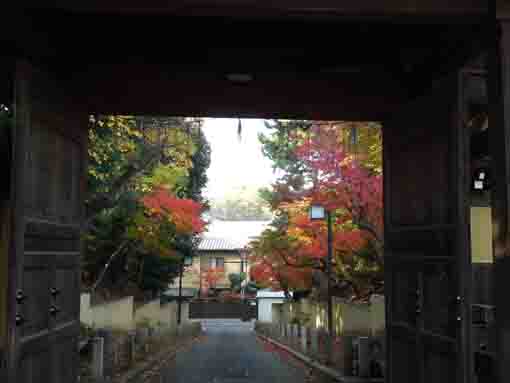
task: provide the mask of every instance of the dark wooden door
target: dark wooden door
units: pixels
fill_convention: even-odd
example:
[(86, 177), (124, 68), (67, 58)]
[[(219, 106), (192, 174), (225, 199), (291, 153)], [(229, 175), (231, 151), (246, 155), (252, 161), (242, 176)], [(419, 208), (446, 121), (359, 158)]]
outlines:
[(465, 133), (459, 118), (459, 80), (455, 78), (444, 82), (409, 104), (384, 125), (385, 196), (386, 280), (388, 348), (388, 383), (442, 383), (465, 382), (470, 375), (468, 330), (469, 326), (470, 256), (468, 244), (469, 237), (467, 216), (468, 208), (467, 178), (465, 172), (467, 157)]
[(36, 70), (27, 64), (17, 64), (15, 79), (15, 134), (13, 235), (9, 263), (9, 383), (24, 383), (41, 382), (64, 383), (75, 382), (78, 373), (79, 299), (80, 286), (79, 261), (81, 246), (81, 232), (83, 192), (86, 149), (86, 115), (79, 114), (68, 89), (43, 71)]

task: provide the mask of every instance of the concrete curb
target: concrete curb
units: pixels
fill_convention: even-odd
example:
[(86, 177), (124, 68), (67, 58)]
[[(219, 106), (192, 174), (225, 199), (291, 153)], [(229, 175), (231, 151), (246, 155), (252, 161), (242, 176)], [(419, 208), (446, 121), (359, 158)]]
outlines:
[(334, 379), (336, 381), (344, 383), (384, 383), (384, 379), (372, 379), (368, 378), (348, 377), (344, 376), (337, 371), (321, 364), (309, 357), (301, 353), (296, 351), (291, 348), (263, 335), (257, 332), (257, 336), (263, 340), (268, 342), (284, 350), (295, 357), (314, 369), (315, 369)]

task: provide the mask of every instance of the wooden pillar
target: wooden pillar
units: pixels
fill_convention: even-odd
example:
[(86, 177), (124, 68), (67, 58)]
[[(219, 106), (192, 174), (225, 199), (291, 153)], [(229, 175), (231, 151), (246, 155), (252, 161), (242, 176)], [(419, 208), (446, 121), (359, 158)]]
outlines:
[[(6, 363), (6, 353), (7, 310), (8, 262), (7, 262), (9, 251), (8, 252), (10, 233), (10, 212), (11, 182), (10, 178), (11, 170), (12, 143), (10, 127), (8, 122), (0, 120), (0, 167), (1, 171), (4, 176), (0, 188), (0, 364), (0, 379), (3, 378), (4, 371)], [(8, 89), (8, 81), (1, 77), (7, 73), (2, 73), (0, 76), (0, 87)], [(8, 106), (10, 103), (8, 97), (2, 98), (2, 94), (3, 90), (0, 90), (0, 106), (4, 100)], [(0, 70), (5, 71), (12, 76), (12, 72), (0, 65)]]
[(492, 190), (493, 234), (495, 279), (494, 284), (495, 319), (494, 340), (496, 344), (498, 382), (510, 382), (510, 306), (508, 302), (508, 291), (510, 291), (510, 154), (510, 21), (505, 21), (498, 24), (495, 54), (490, 55), (489, 79), (490, 103), (490, 152), (492, 156), (492, 170), (494, 182)]

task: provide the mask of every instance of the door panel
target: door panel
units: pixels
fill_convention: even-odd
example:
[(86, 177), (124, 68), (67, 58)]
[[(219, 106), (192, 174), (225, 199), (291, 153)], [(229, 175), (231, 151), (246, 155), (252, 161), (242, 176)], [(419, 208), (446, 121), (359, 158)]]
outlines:
[(416, 324), (417, 316), (416, 310), (417, 308), (416, 295), (419, 289), (418, 280), (418, 269), (412, 265), (405, 267), (402, 265), (398, 265), (393, 268), (392, 280), (394, 288), (394, 300), (400, 304), (394, 308), (393, 315), (393, 321), (399, 323), (414, 325)]
[(444, 342), (439, 344), (427, 344), (425, 341), (424, 350), (424, 377), (425, 381), (437, 383), (446, 383), (455, 382), (457, 378), (457, 355), (454, 347), (450, 348), (444, 347)]
[(452, 263), (430, 263), (423, 266), (423, 330), (440, 335), (453, 338), (457, 336), (457, 306), (456, 298), (458, 294), (457, 270), (452, 265)]
[(419, 98), (404, 108), (384, 125), (385, 195), (385, 253), (388, 337), (388, 383), (464, 382), (466, 318), (466, 300), (470, 297), (465, 282), (469, 260), (467, 245), (468, 233), (467, 214), (468, 208), (465, 190), (465, 144), (458, 117), (458, 82), (456, 78), (441, 83), (424, 96)]
[[(37, 347), (33, 345), (30, 348), (23, 352), (21, 362), (19, 363), (20, 367), (18, 374), (20, 382), (35, 382), (40, 381), (39, 378), (51, 376), (51, 366), (50, 347)], [(46, 341), (46, 346), (50, 345)]]
[(22, 337), (26, 338), (48, 330), (50, 323), (49, 309), (51, 302), (48, 292), (51, 286), (52, 274), (51, 266), (52, 258), (50, 255), (27, 255), (25, 252), (23, 274), (23, 289), (20, 289), (27, 298), (22, 302), (18, 303), (19, 308), (18, 313), (20, 313), (24, 321), (20, 328)]
[(52, 303), (60, 311), (56, 318), (56, 322), (59, 326), (73, 321), (79, 314), (79, 300), (76, 300), (75, 292), (79, 287), (79, 275), (75, 272), (79, 265), (78, 264), (76, 254), (70, 253), (65, 253), (61, 254), (55, 255), (55, 284), (51, 287), (55, 289), (52, 293)]
[(73, 334), (67, 337), (61, 337), (59, 340), (59, 345), (55, 348), (54, 355), (54, 382), (58, 383), (75, 382), (78, 375), (79, 356), (76, 351), (76, 334)]
[(395, 330), (392, 345), (392, 352), (396, 355), (408, 355), (408, 363), (401, 363), (399, 367), (393, 371), (392, 377), (392, 381), (387, 380), (387, 382), (413, 382), (416, 377), (416, 372), (418, 369), (418, 359), (416, 353), (417, 350), (415, 341), (407, 334), (400, 334)]
[(16, 257), (16, 273), (15, 294), (11, 295), (18, 319), (11, 318), (11, 326), (15, 327), (14, 340), (10, 349), (10, 380), (17, 383), (54, 382), (76, 382), (78, 367), (79, 307), (80, 282), (79, 261), (81, 246), (81, 225), (83, 209), (83, 192), (87, 135), (87, 119), (85, 114), (80, 113), (64, 85), (43, 71), (37, 70), (27, 64), (20, 64), (17, 71), (16, 88), (16, 121), (18, 133), (15, 148), (23, 162), (18, 167), (15, 176), (17, 180), (14, 192), (18, 208), (14, 221), (19, 231), (15, 241)]

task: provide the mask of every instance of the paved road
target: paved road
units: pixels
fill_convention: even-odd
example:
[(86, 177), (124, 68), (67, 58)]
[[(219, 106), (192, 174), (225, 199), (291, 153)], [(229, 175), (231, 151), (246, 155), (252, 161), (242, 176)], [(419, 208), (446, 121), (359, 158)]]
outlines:
[(204, 339), (194, 344), (187, 350), (181, 352), (162, 372), (160, 383), (304, 383), (307, 369), (285, 354), (276, 352), (256, 338), (253, 328), (253, 323), (245, 323), (234, 320), (209, 320), (202, 322), (205, 333)]

